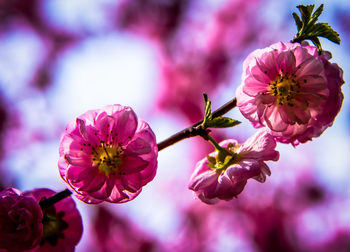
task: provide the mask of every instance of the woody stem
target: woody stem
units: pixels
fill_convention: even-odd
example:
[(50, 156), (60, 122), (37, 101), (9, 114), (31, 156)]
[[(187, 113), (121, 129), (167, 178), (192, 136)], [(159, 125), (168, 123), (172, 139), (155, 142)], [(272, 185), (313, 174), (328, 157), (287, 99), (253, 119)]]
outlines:
[[(208, 134), (208, 130), (203, 127), (202, 126), (203, 120), (202, 120), (183, 130), (178, 132), (170, 137), (158, 143), (158, 151), (160, 151), (182, 140), (196, 136), (205, 136)], [(236, 107), (237, 103), (237, 102), (236, 98), (235, 98), (228, 102), (212, 113), (212, 118), (218, 117), (223, 115), (225, 114), (235, 107)]]

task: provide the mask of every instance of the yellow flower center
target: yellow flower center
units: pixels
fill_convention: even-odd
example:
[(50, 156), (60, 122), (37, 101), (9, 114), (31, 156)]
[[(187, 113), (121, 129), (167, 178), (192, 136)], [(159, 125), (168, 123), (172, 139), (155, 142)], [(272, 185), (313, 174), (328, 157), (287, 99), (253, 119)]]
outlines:
[(299, 93), (300, 85), (296, 80), (294, 73), (292, 76), (285, 76), (279, 75), (274, 81), (269, 84), (269, 90), (271, 95), (277, 97), (276, 104), (278, 105), (282, 105), (286, 104), (290, 106), (294, 106), (295, 98), (296, 94)]
[(104, 172), (106, 176), (109, 176), (111, 173), (114, 174), (118, 171), (118, 167), (120, 167), (122, 160), (123, 149), (119, 146), (115, 146), (109, 145), (105, 146), (104, 144), (100, 144), (102, 145), (96, 149), (94, 153), (94, 155), (92, 159), (94, 165), (97, 166), (100, 172)]

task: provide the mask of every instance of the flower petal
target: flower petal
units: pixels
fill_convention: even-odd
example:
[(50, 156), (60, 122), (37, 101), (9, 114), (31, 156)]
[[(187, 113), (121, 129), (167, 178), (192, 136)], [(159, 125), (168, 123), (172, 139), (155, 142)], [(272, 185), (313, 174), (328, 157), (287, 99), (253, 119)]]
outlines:
[(148, 165), (150, 163), (137, 156), (131, 156), (129, 155), (123, 158), (121, 166), (119, 168), (121, 173), (129, 174), (139, 172), (146, 168)]
[(280, 108), (277, 106), (272, 106), (265, 109), (264, 119), (268, 126), (268, 127), (274, 131), (281, 132), (285, 130), (288, 126), (288, 125), (282, 118), (280, 111), (279, 112)]
[(282, 73), (285, 75), (289, 75), (295, 72), (296, 70), (296, 59), (292, 51), (286, 51), (284, 52), (280, 52), (277, 57), (276, 60), (277, 71)]

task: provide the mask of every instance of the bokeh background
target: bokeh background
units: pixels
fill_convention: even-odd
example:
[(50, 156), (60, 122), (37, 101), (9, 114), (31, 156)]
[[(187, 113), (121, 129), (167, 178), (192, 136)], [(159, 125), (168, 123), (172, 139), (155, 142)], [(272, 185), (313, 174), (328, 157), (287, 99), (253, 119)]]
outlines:
[[(297, 30), (291, 15), (297, 4), (314, 3), (318, 6), (322, 1), (224, 0), (0, 0), (0, 188), (16, 187), (23, 191), (44, 186), (57, 191), (65, 189), (65, 185), (59, 176), (57, 166), (60, 135), (68, 122), (87, 110), (99, 108), (108, 104), (130, 105), (139, 116), (150, 123), (159, 142), (203, 117), (203, 92), (208, 93), (214, 110), (233, 97), (240, 80), (243, 60), (252, 50), (265, 47), (275, 42), (291, 40)], [(111, 204), (89, 205), (76, 201), (83, 217), (84, 234), (75, 251), (205, 251), (282, 252), (297, 251), (350, 251), (350, 159), (349, 96), (350, 4), (347, 0), (324, 1), (325, 9), (319, 20), (330, 23), (340, 34), (342, 41), (340, 46), (322, 39), (323, 48), (333, 53), (333, 62), (337, 62), (344, 70), (345, 84), (342, 89), (345, 96), (342, 109), (331, 128), (327, 129), (320, 138), (296, 147), (278, 144), (281, 157), (277, 163), (268, 163), (273, 173), (264, 184), (251, 180), (237, 199), (211, 206), (201, 203), (187, 188), (188, 180), (196, 162), (212, 150), (211, 145), (200, 139), (187, 139), (160, 152), (157, 176), (136, 199), (125, 204)], [(228, 115), (243, 122), (232, 129), (213, 131), (216, 139), (233, 138), (243, 141), (256, 131), (236, 108)]]

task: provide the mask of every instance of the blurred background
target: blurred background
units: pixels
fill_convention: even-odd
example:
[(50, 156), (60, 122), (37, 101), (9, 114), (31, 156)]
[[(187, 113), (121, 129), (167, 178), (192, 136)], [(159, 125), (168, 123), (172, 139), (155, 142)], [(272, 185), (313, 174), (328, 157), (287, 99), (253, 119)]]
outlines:
[[(57, 165), (60, 136), (67, 123), (86, 111), (110, 104), (130, 105), (140, 117), (149, 123), (157, 136), (158, 142), (201, 119), (203, 115), (203, 92), (208, 93), (214, 110), (234, 97), (236, 88), (240, 83), (243, 59), (254, 49), (266, 47), (278, 41), (290, 41), (297, 31), (292, 16), (297, 4), (320, 4), (324, 1), (222, 0), (63, 0), (0, 0), (0, 188), (16, 187), (23, 191), (35, 188), (46, 187), (58, 191), (66, 188), (59, 175)], [(297, 251), (350, 251), (350, 159), (349, 96), (350, 4), (347, 0), (325, 1), (325, 10), (320, 18), (320, 22), (328, 22), (340, 35), (342, 42), (340, 47), (321, 38), (323, 48), (332, 52), (333, 60), (344, 69), (344, 98), (343, 106), (332, 127), (326, 130), (321, 137), (295, 148), (289, 145), (277, 144), (281, 157), (277, 163), (269, 163), (272, 174), (263, 185), (252, 179), (236, 200), (209, 206), (197, 200), (187, 186), (196, 162), (212, 151), (211, 145), (200, 139), (187, 139), (160, 152), (157, 176), (136, 199), (125, 204), (111, 204), (89, 205), (76, 201), (83, 218), (84, 234), (75, 251), (205, 251), (282, 252)], [(243, 122), (239, 126), (225, 130), (215, 130), (215, 139), (234, 138), (242, 142), (256, 131), (251, 125), (235, 108), (228, 115)]]

